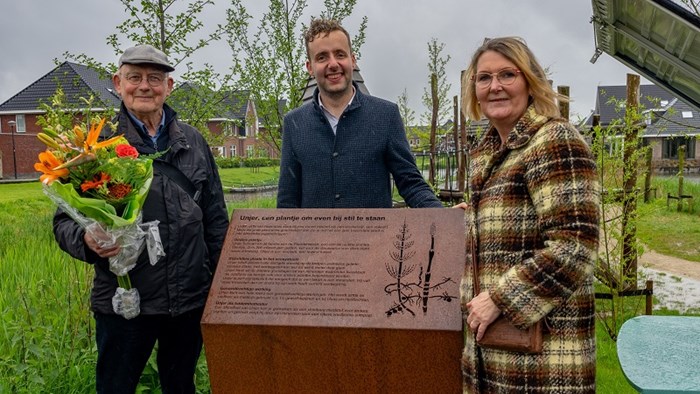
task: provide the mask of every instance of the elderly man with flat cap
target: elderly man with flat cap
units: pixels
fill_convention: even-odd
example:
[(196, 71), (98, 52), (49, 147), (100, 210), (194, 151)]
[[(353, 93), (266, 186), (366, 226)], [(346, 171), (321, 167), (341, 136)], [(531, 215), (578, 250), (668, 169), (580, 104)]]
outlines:
[(132, 285), (139, 290), (141, 314), (130, 320), (114, 313), (111, 300), (118, 284), (117, 278), (109, 269), (108, 258), (119, 253), (119, 246), (102, 247), (67, 215), (59, 211), (54, 220), (54, 232), (60, 247), (76, 258), (94, 265), (95, 271), (91, 300), (95, 320), (98, 357), (96, 371), (96, 388), (98, 393), (134, 393), (144, 368), (157, 341), (157, 365), (163, 393), (195, 393), (194, 376), (196, 364), (202, 348), (200, 320), (228, 225), (228, 218), (218, 171), (209, 147), (198, 130), (178, 120), (175, 111), (164, 102), (173, 89), (173, 80), (169, 75), (174, 69), (163, 52), (149, 45), (139, 45), (126, 50), (119, 60), (119, 69), (113, 76), (113, 84), (122, 101), (116, 134), (121, 134), (142, 154), (163, 153), (154, 163), (154, 177), (143, 210), (143, 222), (157, 221), (165, 253), (155, 265), (149, 264), (146, 250), (140, 257), (136, 266), (129, 272)]

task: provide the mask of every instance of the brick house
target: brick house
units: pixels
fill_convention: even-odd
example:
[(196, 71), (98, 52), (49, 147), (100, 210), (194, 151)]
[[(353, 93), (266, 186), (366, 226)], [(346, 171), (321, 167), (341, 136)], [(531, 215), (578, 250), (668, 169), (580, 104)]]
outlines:
[(184, 82), (177, 87), (168, 103), (179, 113), (182, 120), (187, 121), (179, 104), (173, 99), (184, 91), (187, 100), (214, 100), (218, 101), (213, 110), (215, 114), (207, 120), (207, 128), (213, 134), (224, 137), (220, 145), (212, 145), (211, 148), (215, 156), (231, 158), (236, 157), (257, 157), (262, 155), (271, 158), (277, 158), (280, 154), (275, 147), (259, 137), (261, 129), (255, 104), (250, 98), (250, 91), (235, 91), (231, 92), (221, 91), (212, 93), (189, 82)]
[(109, 77), (100, 76), (96, 71), (85, 66), (68, 62), (64, 62), (0, 105), (0, 150), (2, 154), (2, 178), (12, 178), (16, 174), (18, 178), (30, 178), (38, 176), (33, 167), (39, 152), (44, 150), (45, 146), (35, 137), (41, 131), (41, 127), (37, 125), (37, 117), (45, 112), (40, 109), (40, 104), (47, 101), (56, 91), (59, 86), (64, 90), (68, 104), (73, 108), (78, 108), (81, 104), (77, 97), (88, 97), (92, 94), (95, 98), (93, 111), (99, 112), (107, 108), (118, 108), (120, 100), (114, 91)]
[[(686, 150), (685, 157), (685, 166), (687, 171), (700, 171), (700, 112), (664, 89), (654, 85), (640, 85), (640, 108), (643, 112), (646, 125), (642, 138), (644, 144), (652, 146), (652, 166), (656, 172), (674, 172), (678, 165), (678, 147), (684, 145)], [(595, 114), (600, 114), (600, 126), (605, 127), (620, 119), (624, 119), (625, 111), (626, 86), (599, 86), (597, 92)], [(621, 133), (619, 137), (612, 141), (607, 147), (611, 150), (621, 150), (623, 139)], [(585, 122), (584, 129), (589, 130), (592, 124), (592, 114)]]
[[(68, 108), (80, 108), (85, 105), (79, 98), (94, 96), (91, 111), (100, 113), (108, 109), (119, 111), (121, 100), (113, 88), (110, 75), (102, 75), (95, 70), (86, 66), (65, 61), (46, 74), (0, 105), (0, 179), (16, 178), (33, 178), (39, 176), (33, 167), (38, 155), (46, 147), (35, 137), (42, 129), (37, 124), (37, 117), (43, 114), (40, 104), (49, 100), (60, 86), (64, 90)], [(207, 123), (209, 130), (214, 134), (225, 132), (227, 136), (223, 146), (212, 147), (212, 151), (227, 157), (245, 155), (255, 152), (257, 147), (266, 151), (269, 157), (277, 157), (276, 149), (268, 146), (258, 138), (258, 121), (255, 106), (245, 91), (224, 95), (221, 113), (213, 116)], [(178, 88), (187, 88), (187, 84), (182, 84)]]

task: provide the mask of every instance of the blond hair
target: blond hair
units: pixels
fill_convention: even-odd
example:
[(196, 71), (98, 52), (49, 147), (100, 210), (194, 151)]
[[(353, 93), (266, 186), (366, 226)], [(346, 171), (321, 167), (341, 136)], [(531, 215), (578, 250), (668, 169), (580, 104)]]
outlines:
[(480, 57), (487, 51), (493, 51), (503, 56), (513, 63), (519, 69), (527, 84), (530, 97), (528, 103), (534, 106), (536, 112), (541, 115), (554, 118), (562, 117), (556, 101), (568, 101), (568, 99), (554, 91), (543, 69), (523, 39), (519, 37), (499, 37), (501, 38), (486, 39), (473, 55), (467, 70), (463, 75), (462, 85), (467, 87), (463, 90), (462, 101), (462, 113), (473, 120), (479, 120), (484, 116), (476, 97), (476, 88), (472, 79), (476, 73), (477, 64)]

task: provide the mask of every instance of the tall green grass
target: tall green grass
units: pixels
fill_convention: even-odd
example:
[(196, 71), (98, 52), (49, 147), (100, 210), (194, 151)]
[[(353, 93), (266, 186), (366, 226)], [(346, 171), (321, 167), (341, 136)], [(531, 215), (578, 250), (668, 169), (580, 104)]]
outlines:
[[(96, 355), (93, 320), (89, 300), (93, 274), (93, 266), (72, 258), (58, 247), (52, 232), (52, 222), (55, 206), (42, 194), (40, 182), (0, 185), (0, 289), (0, 393), (83, 393), (95, 391), (95, 373)], [(160, 393), (155, 357), (151, 356), (138, 388), (139, 393)], [(202, 393), (211, 392), (204, 353), (198, 363), (196, 378), (198, 391)], [(229, 205), (229, 212), (236, 208), (275, 208), (275, 198), (260, 198)]]
[(0, 203), (0, 264), (0, 319), (2, 323), (0, 331), (0, 393), (32, 393), (55, 392), (65, 393), (94, 391), (94, 324), (89, 314), (89, 292), (92, 275), (92, 267), (69, 257), (59, 249), (53, 237), (51, 223), (54, 207), (47, 199), (40, 197), (23, 199), (21, 206), (8, 202)]
[[(679, 182), (679, 176), (662, 177), (656, 176), (652, 178), (652, 188), (656, 188), (656, 197), (666, 203), (667, 195), (678, 196)], [(696, 177), (694, 181), (690, 180), (686, 177), (683, 183), (683, 195), (688, 195), (693, 196), (691, 207), (688, 210), (688, 200), (685, 199), (682, 206), (682, 211), (691, 213), (700, 214), (700, 182), (699, 184)], [(677, 200), (671, 200), (669, 205), (675, 212), (677, 205)]]
[(628, 382), (624, 376), (618, 358), (616, 348), (616, 342), (609, 337), (599, 320), (597, 318), (596, 323), (596, 391), (599, 393), (632, 394), (638, 393)]

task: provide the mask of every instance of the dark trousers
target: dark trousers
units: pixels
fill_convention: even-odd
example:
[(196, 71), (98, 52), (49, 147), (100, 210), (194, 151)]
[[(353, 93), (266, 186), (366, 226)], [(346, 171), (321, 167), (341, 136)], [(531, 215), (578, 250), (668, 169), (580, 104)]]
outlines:
[(194, 376), (196, 365), (202, 346), (200, 323), (203, 307), (175, 317), (167, 315), (140, 315), (128, 321), (119, 315), (95, 313), (96, 327), (96, 338), (98, 355), (96, 373), (96, 389), (99, 394), (134, 393), (144, 368), (157, 341), (158, 342), (157, 363), (162, 391), (164, 394), (177, 393), (195, 393)]

